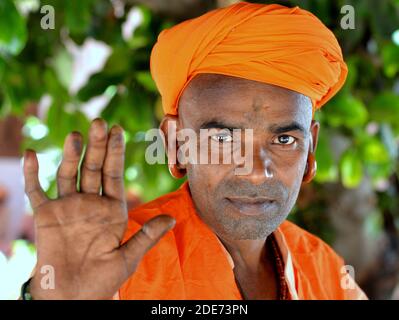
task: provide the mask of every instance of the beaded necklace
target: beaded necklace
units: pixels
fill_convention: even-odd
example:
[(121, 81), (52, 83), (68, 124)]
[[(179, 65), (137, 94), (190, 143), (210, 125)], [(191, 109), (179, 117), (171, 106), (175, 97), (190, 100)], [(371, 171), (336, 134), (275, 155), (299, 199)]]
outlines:
[(286, 281), (284, 269), (284, 263), (281, 252), (277, 243), (277, 241), (274, 234), (272, 233), (267, 239), (268, 246), (271, 250), (274, 257), (275, 267), (277, 274), (278, 290), (278, 294), (279, 300), (287, 300), (289, 299), (288, 292), (288, 287)]
[[(288, 289), (285, 276), (284, 267), (284, 263), (281, 252), (278, 245), (274, 233), (268, 236), (266, 240), (267, 250), (272, 254), (274, 262), (274, 267), (276, 274), (277, 285), (278, 285), (277, 291), (278, 300), (289, 300)], [(238, 287), (243, 297), (243, 292), (241, 287), (238, 281), (236, 281)]]

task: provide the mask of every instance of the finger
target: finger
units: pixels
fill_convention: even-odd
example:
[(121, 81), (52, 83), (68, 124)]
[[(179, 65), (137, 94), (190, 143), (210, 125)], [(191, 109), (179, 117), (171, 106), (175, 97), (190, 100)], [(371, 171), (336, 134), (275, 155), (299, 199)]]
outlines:
[(77, 191), (76, 187), (79, 163), (82, 151), (82, 144), (83, 138), (79, 132), (72, 132), (66, 137), (64, 145), (63, 158), (57, 172), (57, 183), (58, 195), (62, 197)]
[(123, 177), (124, 171), (124, 166), (125, 146), (124, 142), (123, 129), (119, 126), (116, 125), (111, 128), (107, 145), (107, 150), (104, 163), (103, 170), (103, 194), (121, 201), (124, 201), (125, 197), (124, 190), (124, 181)]
[(102, 169), (106, 151), (107, 141), (107, 125), (105, 121), (100, 118), (93, 120), (89, 132), (89, 139), (82, 166), (81, 174), (80, 189), (81, 192), (98, 194), (101, 187), (102, 173)]
[(164, 236), (167, 232), (173, 228), (175, 224), (175, 220), (171, 216), (165, 215), (160, 215), (151, 219), (144, 224), (141, 229), (124, 244), (121, 248), (124, 257), (128, 268), (128, 273), (133, 273), (136, 267), (144, 255)]
[(25, 191), (30, 201), (32, 209), (34, 210), (45, 203), (49, 200), (42, 189), (39, 182), (38, 175), (39, 166), (36, 154), (33, 150), (26, 150), (24, 154), (24, 162), (23, 166), (25, 183)]

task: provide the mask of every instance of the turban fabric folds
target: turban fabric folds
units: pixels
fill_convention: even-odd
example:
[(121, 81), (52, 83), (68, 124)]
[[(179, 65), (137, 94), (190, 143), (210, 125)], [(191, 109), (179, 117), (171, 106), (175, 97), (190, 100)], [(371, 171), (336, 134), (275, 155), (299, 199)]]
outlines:
[(162, 105), (165, 113), (176, 115), (180, 96), (191, 79), (199, 73), (213, 73), (239, 77), (275, 85), (296, 91), (305, 95), (311, 99), (314, 111), (324, 105), (344, 84), (347, 74), (347, 69), (340, 46), (333, 33), (313, 14), (298, 7), (291, 8), (274, 4), (270, 5), (240, 2), (229, 6), (210, 11), (196, 18), (185, 21), (161, 32), (151, 54), (150, 64), (152, 76), (162, 97)]

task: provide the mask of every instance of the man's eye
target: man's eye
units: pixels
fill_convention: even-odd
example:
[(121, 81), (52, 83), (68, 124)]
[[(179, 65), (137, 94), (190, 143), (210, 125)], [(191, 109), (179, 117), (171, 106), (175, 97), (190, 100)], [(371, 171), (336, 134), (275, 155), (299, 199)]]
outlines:
[(282, 135), (280, 136), (279, 136), (275, 139), (274, 139), (273, 143), (286, 145), (290, 145), (294, 143), (297, 140), (293, 137), (288, 135)]
[(217, 142), (222, 143), (231, 142), (233, 140), (231, 134), (223, 133), (219, 133), (221, 134), (216, 134), (211, 136), (211, 139)]

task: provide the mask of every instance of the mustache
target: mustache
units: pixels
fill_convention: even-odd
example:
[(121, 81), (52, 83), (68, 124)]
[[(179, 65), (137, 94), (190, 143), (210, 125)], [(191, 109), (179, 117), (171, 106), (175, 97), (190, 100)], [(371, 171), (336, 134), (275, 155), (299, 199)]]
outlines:
[(281, 182), (274, 180), (259, 185), (255, 185), (246, 180), (240, 181), (228, 181), (220, 183), (220, 190), (225, 197), (238, 197), (259, 198), (263, 198), (261, 197), (272, 199), (278, 201), (285, 200), (288, 194), (288, 190)]

